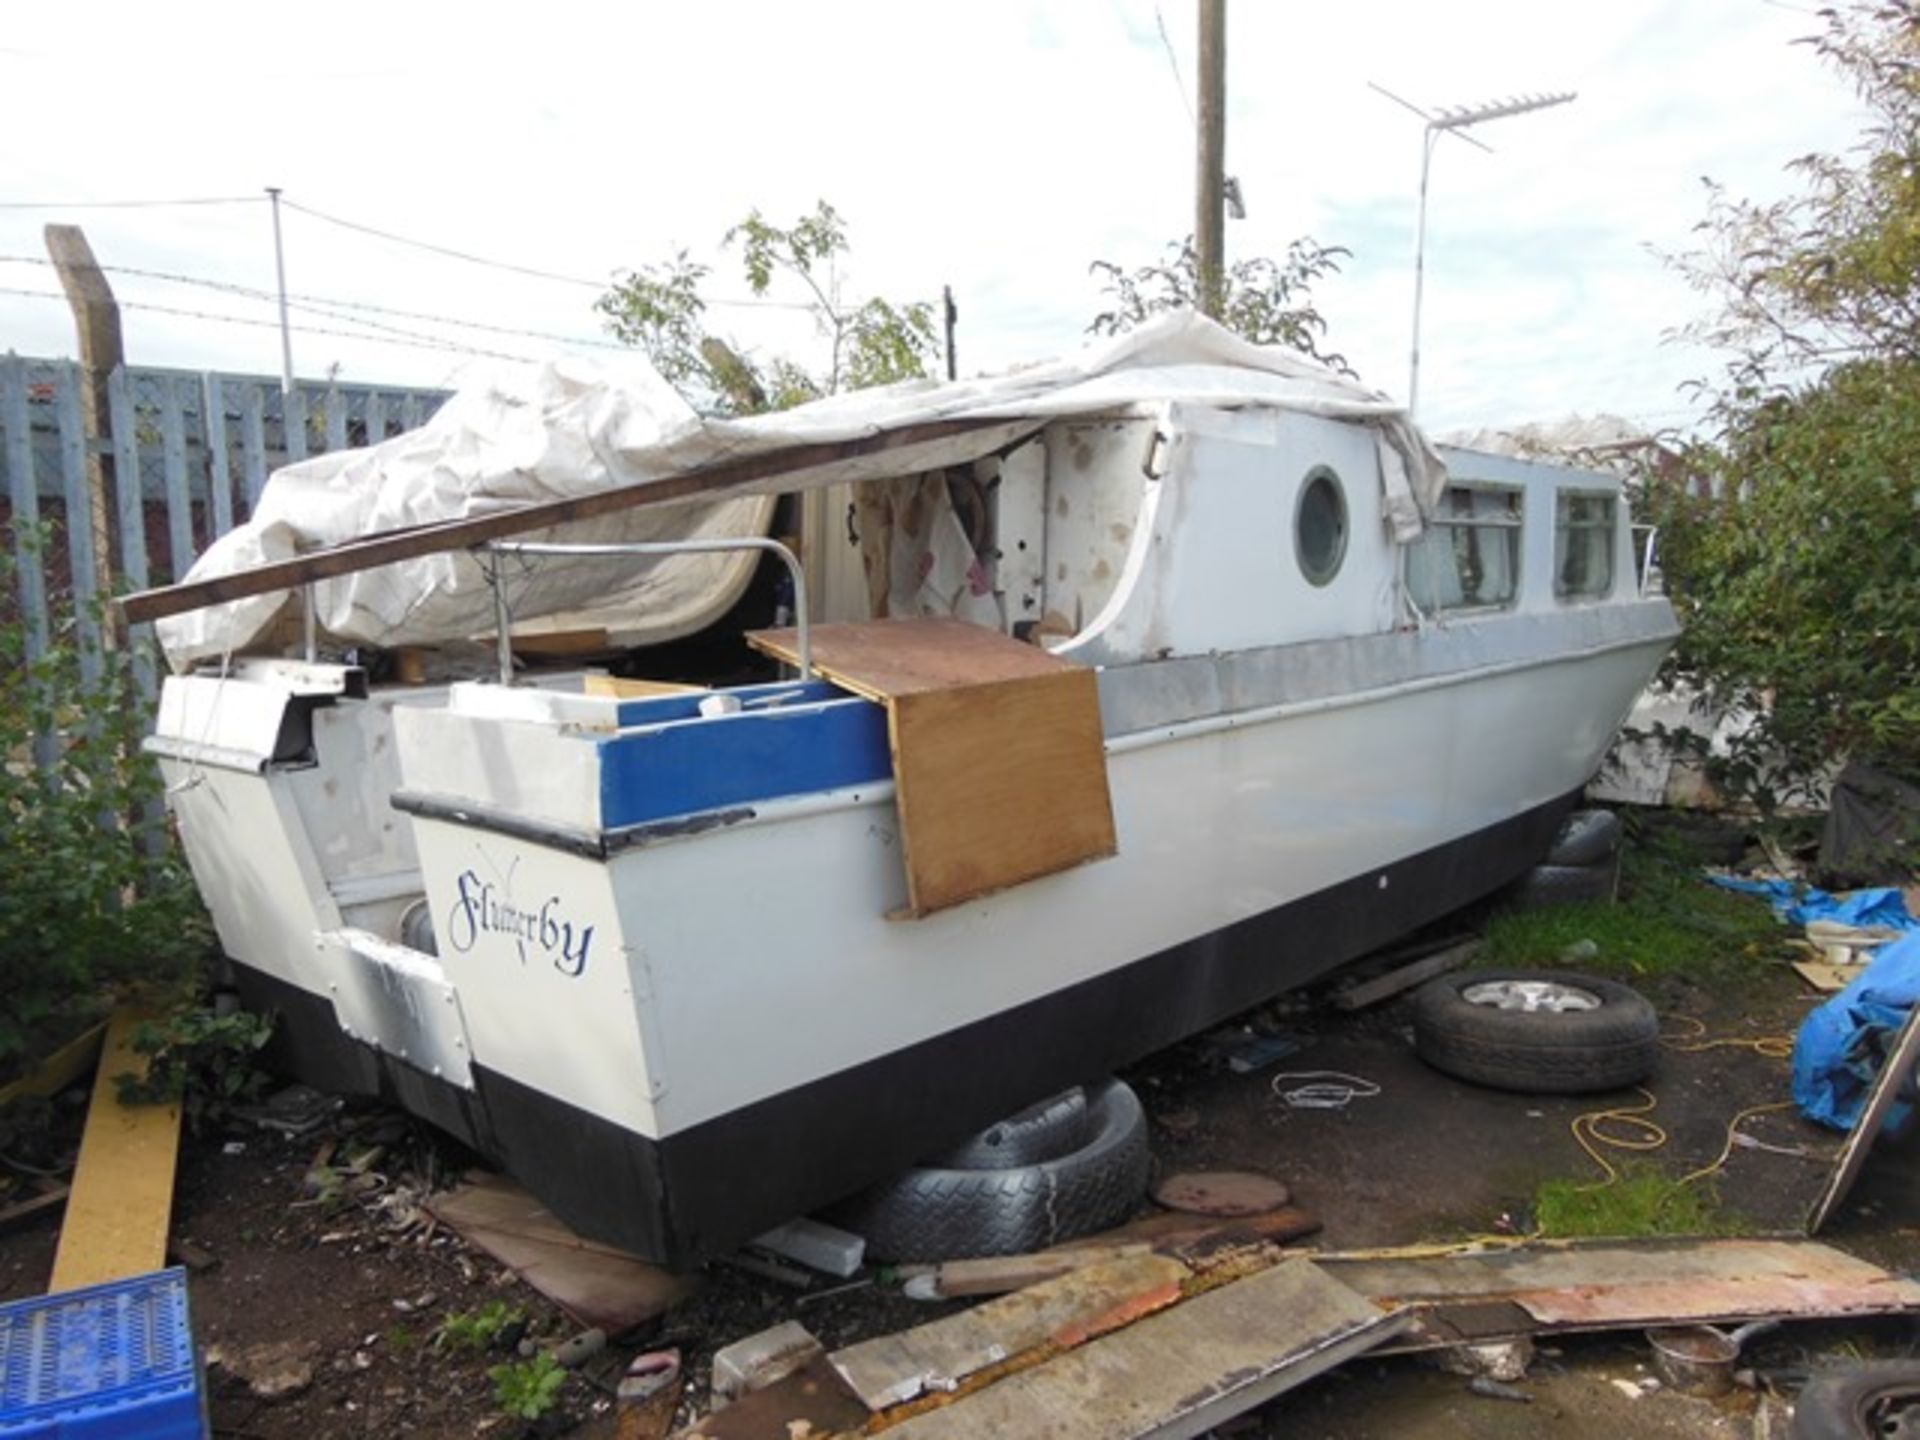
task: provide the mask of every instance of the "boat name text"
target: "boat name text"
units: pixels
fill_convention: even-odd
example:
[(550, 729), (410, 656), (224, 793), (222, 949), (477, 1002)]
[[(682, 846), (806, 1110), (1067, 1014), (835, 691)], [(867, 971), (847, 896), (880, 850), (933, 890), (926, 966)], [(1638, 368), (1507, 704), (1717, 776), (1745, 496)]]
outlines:
[(594, 927), (588, 924), (577, 931), (572, 920), (563, 918), (560, 897), (550, 897), (536, 909), (523, 908), (470, 868), (459, 876), (457, 886), (458, 898), (449, 915), (448, 940), (458, 952), (467, 953), (484, 933), (511, 936), (523, 965), (527, 962), (530, 946), (544, 954), (561, 974), (577, 979), (586, 968)]

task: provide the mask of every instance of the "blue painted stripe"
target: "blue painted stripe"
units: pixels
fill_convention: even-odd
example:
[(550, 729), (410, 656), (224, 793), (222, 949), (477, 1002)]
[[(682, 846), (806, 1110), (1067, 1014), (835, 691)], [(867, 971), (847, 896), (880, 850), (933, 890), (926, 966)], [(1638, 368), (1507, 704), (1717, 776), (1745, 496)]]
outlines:
[(885, 708), (854, 697), (796, 708), (748, 710), (729, 716), (672, 720), (598, 741), (601, 763), (601, 825), (608, 829), (779, 797), (816, 793), (889, 778), (891, 765)]

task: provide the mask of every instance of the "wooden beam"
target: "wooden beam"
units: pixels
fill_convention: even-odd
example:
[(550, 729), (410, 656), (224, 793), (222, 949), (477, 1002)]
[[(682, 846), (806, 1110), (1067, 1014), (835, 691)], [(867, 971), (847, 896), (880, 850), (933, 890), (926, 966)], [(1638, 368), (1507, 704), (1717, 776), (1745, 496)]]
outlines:
[[(113, 433), (108, 383), (113, 371), (123, 363), (122, 333), (117, 302), (80, 226), (48, 223), (44, 228), (44, 242), (71, 307), (76, 328), (80, 361), (86, 380), (81, 397), (85, 432), (89, 442), (109, 441)], [(112, 477), (112, 460), (103, 453), (106, 445), (90, 442), (86, 465), (88, 505), (87, 525), (102, 592), (112, 590), (112, 537), (108, 491)]]
[(493, 540), (634, 509), (702, 497), (757, 481), (1009, 425), (1007, 418), (934, 421), (853, 439), (797, 446), (739, 460), (724, 460), (675, 475), (563, 500), (524, 505), (484, 515), (399, 529), (242, 572), (143, 591), (123, 598), (118, 604), (129, 622), (138, 623), (226, 601), (281, 590), (434, 553), (474, 547)]

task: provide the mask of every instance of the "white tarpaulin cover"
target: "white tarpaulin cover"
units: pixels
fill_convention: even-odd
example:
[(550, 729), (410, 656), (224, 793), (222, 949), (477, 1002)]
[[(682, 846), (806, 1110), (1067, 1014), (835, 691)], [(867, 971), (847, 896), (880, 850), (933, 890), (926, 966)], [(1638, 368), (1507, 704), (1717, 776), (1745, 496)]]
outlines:
[[(641, 508), (527, 537), (592, 543), (765, 533), (773, 493), (960, 465), (1000, 448), (1045, 420), (1163, 402), (1272, 407), (1371, 422), (1377, 429), (1386, 515), (1398, 539), (1413, 539), (1446, 481), (1443, 464), (1395, 401), (1289, 351), (1252, 345), (1203, 317), (1176, 311), (1076, 354), (993, 377), (946, 383), (918, 381), (834, 397), (791, 410), (738, 420), (702, 418), (639, 356), (503, 368), (460, 390), (425, 426), (371, 447), (322, 455), (274, 473), (250, 521), (217, 541), (189, 571), (190, 581), (228, 574), (373, 534), (660, 480), (699, 466), (950, 419), (1005, 420), (965, 434), (743, 484), (726, 498)], [(571, 613), (579, 623), (607, 624), (611, 615), (636, 642), (666, 640), (709, 624), (739, 595), (755, 556), (678, 557), (661, 561), (508, 560), (514, 618)], [(493, 600), (482, 565), (462, 550), (387, 565), (315, 584), (315, 604), (322, 631), (338, 641), (389, 646), (434, 643), (492, 632)], [(287, 614), (291, 596), (268, 593), (157, 621), (170, 662), (178, 669), (256, 644)]]

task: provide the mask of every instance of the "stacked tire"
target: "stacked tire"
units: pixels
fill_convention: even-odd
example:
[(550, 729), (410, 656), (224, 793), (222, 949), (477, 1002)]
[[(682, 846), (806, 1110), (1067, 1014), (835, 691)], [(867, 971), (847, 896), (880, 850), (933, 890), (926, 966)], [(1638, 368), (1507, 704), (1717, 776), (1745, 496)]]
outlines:
[(1608, 810), (1576, 810), (1566, 819), (1544, 861), (1532, 869), (1516, 886), (1511, 899), (1518, 908), (1532, 909), (1567, 903), (1610, 901), (1615, 894), (1621, 827), (1617, 816)]
[(835, 1208), (832, 1220), (866, 1239), (870, 1256), (892, 1262), (927, 1262), (1032, 1252), (1125, 1222), (1139, 1206), (1149, 1179), (1150, 1155), (1144, 1110), (1132, 1089), (1117, 1079), (1070, 1091), (1023, 1110), (930, 1161), (871, 1187)]

